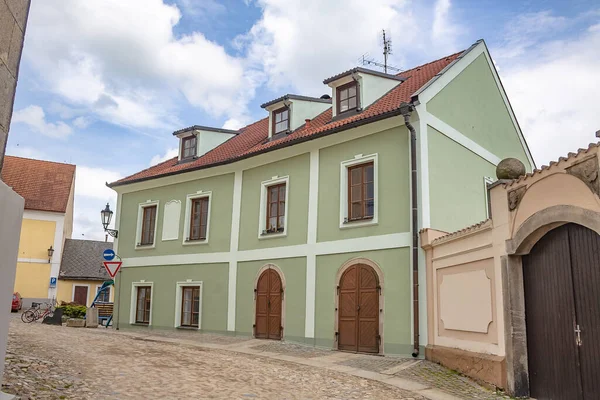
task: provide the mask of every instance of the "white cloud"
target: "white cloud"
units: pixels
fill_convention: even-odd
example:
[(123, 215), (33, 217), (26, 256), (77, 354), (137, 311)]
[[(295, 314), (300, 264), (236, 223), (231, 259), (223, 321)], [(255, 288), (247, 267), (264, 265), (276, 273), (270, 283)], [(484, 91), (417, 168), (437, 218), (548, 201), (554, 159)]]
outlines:
[(72, 123), (73, 125), (78, 128), (83, 129), (87, 128), (89, 126), (91, 122), (90, 118), (81, 116), (76, 118), (72, 121)]
[[(239, 104), (238, 98), (248, 98), (242, 92), (254, 90), (245, 86), (243, 61), (226, 53), (222, 46), (208, 40), (199, 32), (178, 36), (173, 32), (181, 17), (180, 10), (174, 5), (165, 4), (162, 0), (109, 0), (101, 2), (83, 2), (76, 0), (66, 0), (59, 3), (35, 2), (30, 12), (25, 57), (41, 75), (51, 91), (60, 95), (74, 108), (84, 107), (106, 121), (130, 127), (172, 128), (175, 123), (172, 104), (178, 93), (183, 93), (189, 102), (214, 116), (234, 117), (246, 112), (246, 104)], [(214, 1), (201, 3), (203, 12), (216, 12), (220, 5)], [(196, 3), (184, 1), (184, 5)]]
[(122, 177), (119, 173), (101, 168), (96, 168), (77, 165), (76, 172), (75, 195), (80, 196), (84, 196), (99, 199), (106, 201), (116, 199), (116, 195), (114, 191), (106, 186), (105, 183), (110, 183), (119, 179)]
[(450, 51), (457, 51), (455, 41), (461, 30), (458, 25), (456, 25), (452, 22), (450, 13), (451, 9), (451, 0), (437, 0), (435, 4), (434, 11), (432, 30), (431, 34), (432, 38), (432, 42), (436, 43), (439, 45), (455, 49)]
[(447, 36), (444, 44), (432, 40), (432, 25), (421, 22), (433, 19), (432, 9), (420, 8), (403, 0), (371, 0), (367, 7), (363, 0), (333, 0), (324, 2), (319, 0), (261, 0), (257, 3), (262, 9), (262, 17), (247, 34), (237, 38), (234, 45), (247, 51), (249, 65), (264, 73), (270, 87), (275, 90), (288, 87), (309, 95), (320, 95), (329, 90), (321, 82), (325, 78), (355, 66), (359, 57), (368, 52), (376, 58), (381, 58), (381, 29), (392, 35), (394, 54), (391, 59), (391, 64), (404, 66), (410, 53), (418, 53), (420, 57), (443, 56), (446, 52), (460, 50), (455, 48), (448, 49), (447, 42), (453, 42), (462, 31), (452, 25), (450, 3), (446, 2), (442, 12), (438, 12), (437, 25)]
[(34, 105), (30, 105), (30, 106), (16, 111), (13, 115), (12, 120), (13, 123), (23, 123), (29, 126), (33, 131), (53, 138), (64, 139), (72, 133), (71, 127), (65, 123), (61, 121), (55, 123), (47, 122), (44, 111), (40, 106)]
[(194, 16), (208, 17), (212, 16), (226, 12), (227, 8), (223, 5), (214, 0), (178, 0), (179, 5), (182, 7), (185, 13)]
[[(600, 88), (600, 75), (597, 70), (600, 63), (600, 24), (591, 26), (588, 22), (582, 33), (565, 39), (542, 42), (534, 41), (523, 49), (519, 56), (510, 53), (507, 59), (498, 58), (498, 63), (502, 66), (501, 77), (516, 114), (538, 166), (549, 162), (596, 141), (594, 132), (600, 128), (600, 118), (598, 98), (598, 88)], [(492, 50), (492, 54), (498, 53), (502, 54), (502, 47), (499, 52)]]
[(164, 161), (171, 159), (177, 156), (178, 156), (178, 149), (176, 148), (169, 148), (171, 149), (167, 149), (164, 155), (158, 155), (158, 154), (152, 157), (150, 164), (150, 166), (153, 166)]

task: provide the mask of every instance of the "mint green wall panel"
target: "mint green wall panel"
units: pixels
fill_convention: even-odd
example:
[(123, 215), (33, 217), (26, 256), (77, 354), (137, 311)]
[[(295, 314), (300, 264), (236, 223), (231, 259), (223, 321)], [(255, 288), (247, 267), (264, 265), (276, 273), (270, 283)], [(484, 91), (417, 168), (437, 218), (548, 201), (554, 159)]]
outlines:
[(432, 99), (427, 104), (427, 111), (434, 115), (500, 158), (513, 157), (520, 159), (526, 165), (528, 170), (531, 171), (526, 155), (508, 111), (491, 71), (484, 54), (481, 54), (464, 70)]
[(315, 341), (316, 346), (332, 347), (334, 343), (335, 298), (337, 294), (337, 287), (336, 276), (341, 266), (349, 260), (356, 258), (366, 258), (376, 263), (383, 270), (384, 280), (382, 284), (384, 292), (384, 351), (388, 354), (410, 354), (412, 350), (411, 328), (412, 324), (411, 315), (411, 284), (410, 253), (409, 248), (402, 248), (355, 253), (318, 256), (316, 272), (316, 300)]
[(429, 164), (430, 199), (430, 208), (431, 228), (451, 232), (481, 221), (487, 218), (486, 207), (484, 177), (495, 177), (495, 166), (447, 137), (435, 129), (428, 127)]
[(306, 257), (297, 258), (246, 262), (238, 262), (237, 279), (236, 306), (236, 330), (238, 334), (251, 336), (253, 332), (255, 305), (254, 286), (258, 276), (258, 272), (265, 264), (275, 264), (283, 273), (286, 284), (284, 295), (285, 299), (285, 313), (284, 338), (290, 340), (303, 341), (305, 330), (306, 269)]
[[(401, 126), (320, 150), (319, 163), (318, 234), (317, 241), (329, 241), (410, 231), (409, 163), (408, 132), (406, 128)], [(379, 194), (379, 218), (378, 225), (358, 228), (340, 229), (340, 178), (341, 162), (354, 159), (355, 155), (361, 154), (366, 155), (378, 153)], [(343, 183), (345, 190), (347, 184)]]
[[(302, 155), (243, 171), (242, 198), (240, 227), (239, 250), (245, 250), (293, 245), (306, 243), (307, 237), (309, 174), (310, 155), (307, 153)], [(269, 180), (275, 176), (281, 177), (289, 176), (289, 184), (287, 226), (287, 237), (258, 239), (261, 189), (261, 182)]]
[[(203, 282), (202, 297), (202, 330), (212, 332), (223, 332), (227, 330), (228, 263), (213, 264), (177, 265), (149, 267), (126, 267), (117, 275), (115, 292), (119, 298), (118, 304), (119, 310), (119, 328), (129, 328), (132, 282), (138, 282), (142, 280), (153, 283), (152, 312), (152, 328), (167, 328), (174, 329), (175, 322), (176, 282), (184, 282), (189, 279)], [(122, 284), (122, 288), (118, 287)]]
[[(119, 227), (119, 255), (124, 258), (162, 255), (219, 252), (229, 251), (232, 214), (233, 188), (234, 174), (219, 176), (130, 193), (123, 194), (121, 206), (121, 219)], [(209, 240), (207, 244), (183, 246), (184, 223), (189, 225), (189, 221), (185, 221), (186, 198), (188, 194), (194, 194), (199, 190), (212, 192)], [(154, 249), (135, 250), (135, 244), (138, 210), (138, 206), (147, 200), (159, 200), (157, 224), (156, 245)], [(162, 233), (164, 210), (165, 203), (171, 200), (181, 200), (181, 210), (179, 226), (179, 236), (178, 240), (162, 241)]]

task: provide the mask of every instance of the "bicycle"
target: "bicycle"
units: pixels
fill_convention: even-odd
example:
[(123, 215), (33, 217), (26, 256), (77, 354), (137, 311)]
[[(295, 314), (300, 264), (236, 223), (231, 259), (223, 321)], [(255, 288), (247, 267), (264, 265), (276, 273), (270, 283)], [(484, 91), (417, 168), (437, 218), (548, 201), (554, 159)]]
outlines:
[(54, 305), (50, 303), (42, 303), (47, 306), (43, 311), (41, 308), (41, 303), (33, 303), (31, 308), (22, 313), (21, 318), (24, 323), (30, 323), (42, 319), (42, 320), (46, 317), (52, 317), (54, 314)]

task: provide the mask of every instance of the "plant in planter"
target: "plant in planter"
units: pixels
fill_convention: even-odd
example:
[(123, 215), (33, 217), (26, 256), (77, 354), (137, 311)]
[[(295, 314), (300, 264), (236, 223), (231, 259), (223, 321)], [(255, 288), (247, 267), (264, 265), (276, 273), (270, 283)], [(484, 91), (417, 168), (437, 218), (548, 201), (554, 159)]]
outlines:
[(76, 303), (71, 303), (61, 302), (61, 305), (56, 308), (61, 308), (63, 311), (63, 318), (73, 318), (82, 319), (86, 316), (87, 307)]

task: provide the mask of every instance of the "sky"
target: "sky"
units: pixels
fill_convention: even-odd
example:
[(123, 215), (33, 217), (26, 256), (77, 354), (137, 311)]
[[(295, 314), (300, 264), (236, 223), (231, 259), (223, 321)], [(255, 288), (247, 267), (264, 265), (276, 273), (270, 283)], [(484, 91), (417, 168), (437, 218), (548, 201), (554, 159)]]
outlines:
[(388, 64), (405, 69), (466, 49), (479, 38), (485, 40), (538, 167), (596, 140), (594, 133), (600, 129), (600, 8), (596, 0), (547, 1), (371, 0), (114, 0), (94, 1), (66, 0), (33, 0), (31, 8), (6, 154), (76, 164), (74, 239), (104, 239), (99, 213), (108, 201), (114, 211), (117, 194), (104, 185), (176, 155), (178, 142), (171, 132), (194, 124), (235, 129), (267, 116), (259, 105), (287, 93), (315, 96), (329, 93), (322, 80), (357, 65), (363, 53), (381, 62), (381, 29), (391, 35), (393, 52)]

